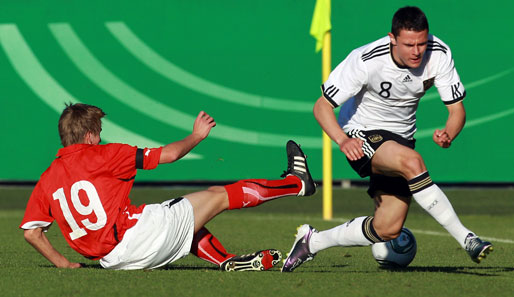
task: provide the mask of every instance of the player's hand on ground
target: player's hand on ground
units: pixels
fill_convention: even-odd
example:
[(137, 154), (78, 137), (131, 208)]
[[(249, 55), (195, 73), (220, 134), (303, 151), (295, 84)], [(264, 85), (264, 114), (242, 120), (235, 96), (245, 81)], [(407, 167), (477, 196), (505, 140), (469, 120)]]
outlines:
[(436, 129), (433, 135), (433, 141), (438, 145), (443, 148), (447, 148), (451, 146), (452, 139), (446, 131), (445, 129), (442, 130)]
[(75, 268), (80, 268), (84, 267), (84, 264), (80, 263), (70, 263), (68, 268), (77, 269)]
[(344, 140), (343, 140), (341, 144), (340, 145), (340, 149), (346, 156), (349, 160), (354, 161), (358, 160), (364, 156), (363, 150), (362, 149), (363, 141), (357, 138), (348, 138)]
[(70, 262), (66, 261), (68, 263), (57, 263), (55, 264), (57, 268), (65, 268), (72, 269), (81, 268), (85, 266), (85, 264), (79, 263)]
[(211, 129), (216, 126), (216, 123), (212, 117), (208, 114), (203, 111), (201, 111), (198, 115), (194, 123), (193, 131), (193, 135), (194, 134), (198, 136), (202, 139), (205, 139), (208, 135), (209, 134)]

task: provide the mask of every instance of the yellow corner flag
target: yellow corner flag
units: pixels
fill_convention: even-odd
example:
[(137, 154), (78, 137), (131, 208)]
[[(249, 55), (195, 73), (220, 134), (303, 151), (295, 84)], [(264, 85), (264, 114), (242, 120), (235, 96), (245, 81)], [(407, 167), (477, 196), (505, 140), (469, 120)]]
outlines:
[(316, 52), (318, 52), (322, 49), (323, 45), (323, 41), (325, 33), (331, 30), (331, 0), (317, 0), (316, 3), (313, 16), (310, 30), (310, 34), (316, 39)]

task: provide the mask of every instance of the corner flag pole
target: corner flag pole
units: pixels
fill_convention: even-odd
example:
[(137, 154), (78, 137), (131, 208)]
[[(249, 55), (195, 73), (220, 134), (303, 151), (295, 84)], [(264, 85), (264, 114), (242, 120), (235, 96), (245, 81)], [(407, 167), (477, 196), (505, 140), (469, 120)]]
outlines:
[[(330, 137), (324, 132), (323, 133), (323, 196), (323, 220), (331, 220), (333, 216), (333, 207), (332, 203), (333, 198), (332, 185), (332, 145)], [(331, 32), (327, 31), (324, 35), (323, 41), (322, 58), (322, 79), (324, 83), (327, 80), (331, 70)]]
[[(316, 0), (316, 3), (310, 30), (310, 34), (316, 39), (316, 52), (322, 50), (322, 83), (327, 80), (331, 70), (331, 0)], [(323, 154), (323, 220), (331, 220), (333, 215), (332, 196), (332, 159), (331, 140), (325, 132), (322, 132)]]

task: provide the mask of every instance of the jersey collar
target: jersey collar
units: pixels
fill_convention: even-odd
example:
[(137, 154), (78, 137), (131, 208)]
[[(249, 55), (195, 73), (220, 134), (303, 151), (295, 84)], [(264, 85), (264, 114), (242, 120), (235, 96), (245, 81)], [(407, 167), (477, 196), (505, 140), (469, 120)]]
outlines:
[(56, 156), (59, 157), (79, 151), (91, 146), (93, 146), (89, 144), (73, 144), (75, 145), (70, 145), (59, 149)]
[(409, 69), (411, 68), (407, 66), (403, 66), (399, 64), (398, 63), (394, 58), (393, 53), (393, 46), (391, 42), (389, 45), (390, 51), (390, 55), (391, 59), (396, 66), (401, 69)]

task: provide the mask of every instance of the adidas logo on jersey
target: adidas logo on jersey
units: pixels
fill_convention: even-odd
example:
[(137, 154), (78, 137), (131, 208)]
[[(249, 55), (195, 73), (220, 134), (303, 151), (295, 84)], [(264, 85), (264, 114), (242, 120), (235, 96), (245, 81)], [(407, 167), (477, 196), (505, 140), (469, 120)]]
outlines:
[(402, 81), (403, 83), (412, 82), (412, 80), (410, 76), (410, 75), (407, 74)]

